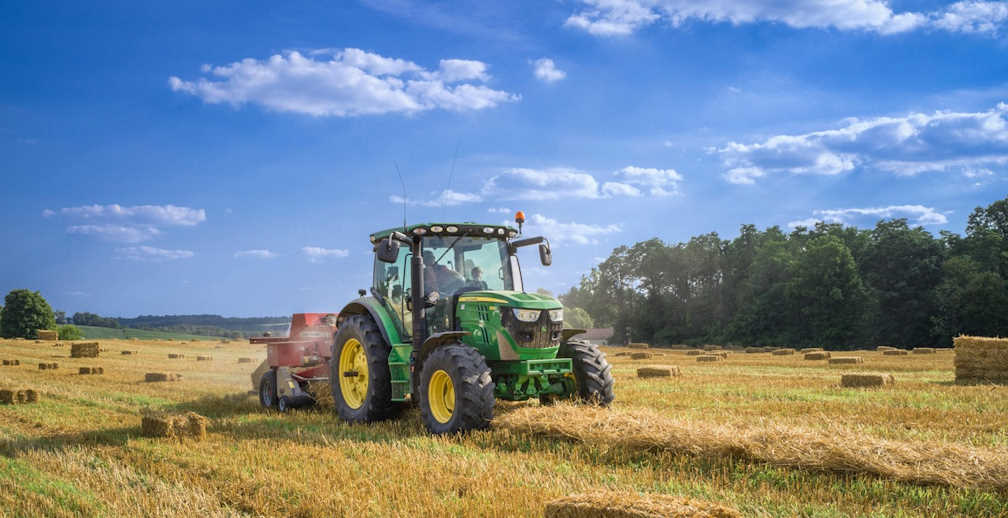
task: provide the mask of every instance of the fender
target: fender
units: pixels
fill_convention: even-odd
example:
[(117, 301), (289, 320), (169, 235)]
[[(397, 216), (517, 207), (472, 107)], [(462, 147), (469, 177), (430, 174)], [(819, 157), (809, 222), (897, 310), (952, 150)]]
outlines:
[(584, 329), (569, 328), (561, 330), (562, 335), (561, 342), (564, 343), (576, 336), (588, 332)]
[(403, 343), (394, 319), (380, 302), (374, 296), (366, 296), (354, 300), (349, 303), (340, 311), (339, 315), (367, 314), (372, 318), (378, 327), (385, 342), (391, 346)]
[(472, 333), (468, 331), (445, 331), (447, 332), (436, 333), (432, 335), (423, 343), (417, 356), (417, 364), (422, 364), (423, 360), (433, 351), (440, 346), (445, 344), (459, 342), (461, 338)]

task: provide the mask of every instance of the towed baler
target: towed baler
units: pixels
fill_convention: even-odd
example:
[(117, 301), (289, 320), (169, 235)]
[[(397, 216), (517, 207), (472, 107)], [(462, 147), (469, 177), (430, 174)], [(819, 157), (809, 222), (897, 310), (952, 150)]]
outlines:
[(286, 337), (263, 336), (249, 338), (249, 344), (266, 345), (268, 358), (252, 373), (253, 388), (258, 392), (260, 402), (263, 407), (285, 411), (291, 408), (307, 406), (315, 403), (315, 397), (308, 388), (311, 382), (328, 382), (329, 363), (332, 353), (333, 337), (337, 330), (338, 313), (297, 313), (292, 315), (291, 323)]

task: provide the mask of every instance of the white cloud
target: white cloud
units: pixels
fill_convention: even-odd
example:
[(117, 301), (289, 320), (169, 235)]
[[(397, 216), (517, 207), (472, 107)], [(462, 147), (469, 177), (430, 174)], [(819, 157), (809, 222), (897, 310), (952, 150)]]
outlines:
[(541, 234), (554, 243), (569, 242), (577, 244), (596, 244), (598, 236), (614, 233), (622, 231), (620, 226), (615, 224), (603, 225), (595, 225), (572, 222), (568, 223), (563, 223), (539, 214), (532, 214), (526, 224), (526, 234)]
[[(447, 189), (427, 199), (405, 199), (406, 203), (410, 205), (418, 205), (430, 207), (457, 206), (466, 203), (473, 203), (482, 201), (482, 199), (478, 194), (457, 192)], [(395, 195), (390, 195), (389, 200), (394, 203), (402, 204), (405, 200), (401, 196)]]
[(864, 168), (903, 175), (912, 175), (933, 171), (967, 171), (1008, 163), (1008, 104), (1000, 103), (994, 108), (983, 112), (961, 112), (939, 111), (932, 114), (913, 113), (900, 117), (881, 117), (863, 120), (849, 118), (840, 128), (795, 135), (779, 135), (751, 144), (731, 143), (714, 151), (722, 157), (728, 181), (736, 183), (749, 183), (769, 173), (837, 175)]
[(536, 78), (545, 82), (550, 83), (562, 80), (566, 77), (566, 72), (556, 68), (554, 61), (548, 58), (541, 58), (532, 62), (534, 69), (534, 74)]
[(466, 81), (488, 81), (487, 65), (479, 61), (455, 59), (441, 59), (438, 70), (429, 71), (410, 61), (387, 57), (357, 49), (349, 48), (340, 50), (324, 49), (310, 52), (307, 57), (296, 51), (289, 51), (261, 60), (249, 58), (223, 66), (205, 66), (203, 71), (212, 77), (188, 81), (173, 76), (168, 80), (173, 90), (194, 95), (211, 104), (227, 103), (235, 107), (254, 102), (271, 110), (319, 116), (351, 116), (396, 113), (410, 114), (435, 109), (460, 111), (490, 108), (502, 103), (519, 101), (520, 96)]
[(601, 192), (602, 196), (607, 197), (625, 196), (630, 197), (636, 197), (641, 195), (641, 191), (635, 187), (624, 183), (614, 182), (605, 182), (601, 188)]
[(511, 209), (507, 208), (489, 208), (488, 211), (490, 213), (494, 213), (509, 214), (512, 212)]
[(139, 261), (143, 261), (160, 262), (190, 258), (194, 256), (194, 252), (187, 250), (170, 250), (146, 246), (118, 248), (115, 250), (119, 254), (118, 258), (123, 259)]
[(679, 184), (683, 181), (683, 177), (679, 173), (673, 169), (644, 168), (633, 166), (627, 166), (616, 174), (623, 179), (625, 183), (645, 189), (653, 196), (667, 196), (679, 194)]
[(234, 257), (236, 258), (249, 257), (261, 259), (270, 259), (274, 258), (279, 255), (267, 249), (251, 249), (249, 250), (244, 250), (235, 252)]
[(812, 227), (818, 222), (850, 224), (853, 220), (860, 218), (890, 219), (897, 218), (907, 218), (910, 223), (920, 225), (938, 225), (945, 224), (949, 221), (945, 215), (933, 208), (920, 205), (894, 205), (885, 207), (814, 210), (813, 217), (789, 222), (788, 226), (792, 228), (799, 226)]
[(73, 234), (93, 236), (108, 241), (126, 243), (137, 243), (147, 241), (159, 235), (160, 231), (156, 227), (150, 226), (136, 226), (109, 224), (89, 225), (74, 225), (67, 228), (68, 233)]
[(134, 223), (145, 223), (157, 225), (176, 226), (194, 226), (206, 220), (206, 214), (205, 209), (196, 209), (182, 206), (166, 205), (152, 205), (122, 206), (117, 204), (101, 205), (93, 205), (61, 208), (58, 212), (48, 209), (43, 211), (43, 217), (52, 217), (57, 214), (73, 218), (96, 220), (122, 220)]
[(670, 27), (679, 27), (688, 23), (728, 23), (735, 25), (758, 23), (778, 23), (797, 29), (831, 29), (843, 31), (862, 31), (883, 34), (895, 34), (917, 29), (930, 29), (954, 32), (996, 34), (1008, 19), (1008, 6), (1005, 2), (963, 1), (932, 12), (894, 12), (884, 0), (787, 0), (772, 2), (761, 0), (715, 0), (704, 2), (685, 0), (580, 0), (582, 7), (566, 20), (565, 25), (583, 30), (597, 36), (624, 36), (661, 21)]
[(301, 249), (303, 254), (305, 254), (310, 262), (317, 263), (322, 262), (329, 258), (346, 258), (349, 254), (348, 250), (344, 249), (329, 249), (313, 246), (306, 246)]

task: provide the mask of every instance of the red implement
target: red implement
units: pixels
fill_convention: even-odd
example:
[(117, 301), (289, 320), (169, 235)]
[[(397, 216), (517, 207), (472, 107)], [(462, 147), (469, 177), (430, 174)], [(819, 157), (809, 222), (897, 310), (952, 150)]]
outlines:
[(328, 377), (328, 367), (334, 335), (337, 330), (336, 324), (338, 313), (299, 313), (293, 315), (287, 337), (253, 337), (249, 339), (250, 344), (265, 344), (267, 348), (267, 364), (271, 367), (289, 367), (293, 373), (305, 378)]

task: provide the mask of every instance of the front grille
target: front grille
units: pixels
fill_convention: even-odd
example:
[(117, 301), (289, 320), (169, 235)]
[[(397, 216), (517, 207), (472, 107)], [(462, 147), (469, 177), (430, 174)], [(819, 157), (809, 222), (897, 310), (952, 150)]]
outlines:
[(504, 326), (514, 339), (519, 347), (528, 348), (544, 348), (558, 346), (563, 326), (562, 322), (550, 322), (547, 311), (541, 311), (539, 319), (535, 322), (522, 322), (515, 317), (511, 308), (502, 306), (502, 322)]

